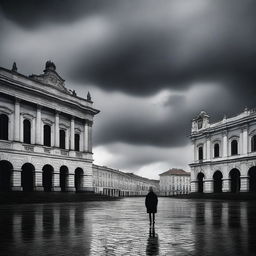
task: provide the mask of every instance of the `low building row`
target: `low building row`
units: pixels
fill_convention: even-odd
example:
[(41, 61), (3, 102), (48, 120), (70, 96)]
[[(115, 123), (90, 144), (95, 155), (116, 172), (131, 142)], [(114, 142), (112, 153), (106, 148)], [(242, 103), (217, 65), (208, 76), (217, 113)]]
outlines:
[(163, 196), (171, 196), (183, 194), (189, 194), (190, 192), (190, 173), (185, 171), (181, 169), (172, 168), (172, 169), (160, 174), (160, 195)]
[(93, 165), (93, 181), (94, 193), (111, 196), (142, 196), (147, 194), (149, 190), (149, 187), (153, 187), (154, 191), (158, 193), (159, 191), (159, 180), (155, 180), (146, 178), (136, 175), (132, 173), (128, 173), (124, 172), (104, 166)]

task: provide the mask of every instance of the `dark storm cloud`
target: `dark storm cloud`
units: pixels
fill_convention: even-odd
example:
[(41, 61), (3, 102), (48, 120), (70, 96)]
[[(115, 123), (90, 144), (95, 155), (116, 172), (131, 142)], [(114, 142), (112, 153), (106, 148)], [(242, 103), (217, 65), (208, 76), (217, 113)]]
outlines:
[[(32, 33), (40, 32), (42, 28), (47, 29), (56, 27), (56, 35), (60, 25), (65, 26), (71, 22), (75, 23), (89, 17), (99, 17), (101, 21), (106, 22), (107, 33), (97, 42), (88, 48), (81, 43), (76, 47), (70, 47), (82, 33), (86, 35), (88, 31), (81, 26), (81, 30), (77, 30), (78, 35), (73, 34), (69, 37), (67, 25), (67, 37), (60, 37), (71, 43), (65, 53), (63, 42), (54, 43), (51, 48), (56, 48), (56, 58), (66, 53), (68, 57), (61, 65), (66, 67), (65, 79), (83, 84), (96, 86), (108, 92), (114, 92), (118, 91), (131, 96), (130, 105), (136, 97), (146, 98), (165, 89), (182, 92), (182, 95), (171, 95), (163, 103), (165, 118), (157, 119), (157, 113), (147, 114), (148, 109), (139, 107), (131, 111), (129, 104), (120, 111), (120, 106), (124, 103), (117, 100), (118, 104), (111, 109), (113, 113), (107, 116), (105, 102), (101, 107), (101, 115), (95, 124), (96, 130), (96, 143), (126, 142), (131, 144), (168, 146), (183, 145), (187, 143), (190, 130), (190, 120), (202, 109), (207, 110), (214, 120), (222, 118), (225, 113), (229, 115), (242, 111), (244, 106), (254, 107), (254, 102), (256, 75), (256, 1), (222, 0), (210, 1), (204, 0), (184, 1), (180, 0), (172, 1), (79, 1), (31, 1), (0, 1), (2, 12), (5, 18), (13, 22), (23, 29)], [(207, 84), (207, 92), (202, 93), (201, 89), (196, 91), (196, 95), (185, 95), (187, 91), (194, 87), (196, 83)], [(96, 97), (94, 103), (110, 100), (105, 98), (100, 99)], [(46, 37), (47, 41), (52, 41), (51, 37)], [(219, 86), (216, 93), (215, 86)]]
[(49, 1), (34, 0), (24, 1), (7, 1), (1, 1), (2, 10), (5, 17), (28, 29), (51, 24), (73, 22), (82, 18), (95, 15), (103, 17), (111, 24), (112, 36), (105, 44), (96, 45), (89, 53), (81, 48), (76, 59), (76, 64), (70, 67), (70, 77), (84, 83), (92, 83), (106, 90), (117, 90), (136, 95), (146, 95), (154, 93), (164, 88), (182, 88), (190, 86), (192, 81), (204, 80), (209, 81), (220, 80), (240, 91), (240, 85), (243, 80), (243, 89), (250, 90), (256, 79), (256, 53), (255, 49), (256, 39), (256, 2), (251, 0), (239, 1), (230, 0), (204, 1), (200, 0), (188, 1), (135, 1), (73, 1), (69, 0), (59, 1), (55, 0)]
[[(34, 29), (40, 26), (44, 25), (48, 23), (66, 23), (75, 21), (84, 16), (89, 15), (100, 10), (103, 5), (102, 5), (101, 1), (96, 0), (92, 1), (76, 0), (77, 1), (69, 0), (27, 0), (23, 1), (15, 0), (0, 0), (0, 6), (5, 17), (11, 20), (17, 24), (24, 27), (28, 29)], [(103, 7), (107, 9), (107, 6)]]

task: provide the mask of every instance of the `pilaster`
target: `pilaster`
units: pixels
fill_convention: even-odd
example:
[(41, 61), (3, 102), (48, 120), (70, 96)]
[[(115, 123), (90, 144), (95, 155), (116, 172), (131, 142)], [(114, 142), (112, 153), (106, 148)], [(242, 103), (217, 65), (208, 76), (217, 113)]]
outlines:
[(55, 139), (55, 147), (59, 147), (60, 146), (59, 142), (60, 144), (59, 139), (59, 113), (57, 110), (55, 113), (55, 137), (54, 135)]
[(204, 186), (202, 187), (204, 187), (204, 191), (202, 192), (207, 193), (213, 193), (213, 180), (211, 179), (206, 180), (202, 181), (204, 182)]
[(22, 191), (21, 182), (21, 169), (13, 169), (12, 176), (12, 185), (11, 190), (14, 191)]
[(42, 170), (36, 170), (35, 173), (35, 191), (43, 191), (44, 189), (43, 190), (42, 177)]
[(70, 149), (74, 151), (74, 147), (75, 145), (74, 141), (75, 133), (75, 121), (73, 116), (71, 119), (70, 128), (71, 126), (70, 133), (71, 131), (70, 138), (70, 143), (71, 141), (70, 145)]
[(53, 173), (53, 184), (52, 191), (58, 192), (56, 191), (61, 191), (60, 184), (60, 174), (58, 173)]
[(223, 151), (223, 157), (227, 157), (228, 153), (228, 146), (227, 135), (227, 131), (224, 131), (222, 134), (223, 148), (222, 153)]
[(230, 180), (231, 179), (222, 179), (222, 191), (225, 192), (230, 192), (231, 191)]
[(14, 140), (16, 141), (20, 141), (20, 135), (19, 137), (20, 133), (20, 100), (16, 98), (15, 101), (14, 119)]
[(42, 145), (42, 140), (41, 135), (42, 131), (41, 122), (41, 106), (37, 105), (36, 123), (36, 144), (40, 145), (41, 143)]
[(240, 191), (241, 192), (248, 192), (249, 190), (249, 177), (247, 176), (241, 176), (240, 179), (241, 184)]

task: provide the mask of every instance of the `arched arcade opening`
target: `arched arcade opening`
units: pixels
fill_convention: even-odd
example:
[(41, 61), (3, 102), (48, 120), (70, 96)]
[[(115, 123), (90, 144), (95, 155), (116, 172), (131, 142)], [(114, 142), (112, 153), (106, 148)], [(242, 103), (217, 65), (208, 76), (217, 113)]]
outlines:
[(232, 169), (229, 174), (231, 180), (230, 182), (231, 188), (230, 188), (232, 193), (236, 193), (240, 191), (240, 171), (237, 169)]
[(33, 191), (34, 189), (35, 170), (35, 169), (33, 165), (29, 163), (25, 163), (22, 167), (21, 176), (21, 185), (23, 189), (23, 191), (30, 192), (28, 191)]
[(214, 193), (221, 193), (222, 191), (222, 180), (223, 176), (221, 172), (220, 171), (216, 171), (213, 176), (213, 181), (214, 185), (213, 183), (214, 186), (213, 187)]
[(84, 173), (82, 169), (83, 168), (76, 168), (75, 173), (75, 185), (76, 191), (81, 191), (83, 187), (83, 177)]
[(198, 191), (196, 192), (200, 193), (203, 193), (204, 191), (203, 178), (204, 180), (204, 174), (200, 172), (197, 176), (198, 186)]
[(61, 166), (60, 171), (60, 183), (61, 191), (63, 192), (67, 191), (68, 181), (68, 168), (65, 166)]
[(249, 192), (254, 192), (255, 194), (256, 190), (256, 166), (254, 166), (250, 168), (248, 172), (249, 180)]
[(11, 163), (7, 161), (3, 160), (1, 161), (0, 162), (0, 191), (10, 191), (11, 189), (11, 180), (13, 167)]
[(52, 191), (53, 183), (53, 167), (50, 165), (45, 165), (43, 168), (43, 187), (45, 192), (49, 192)]

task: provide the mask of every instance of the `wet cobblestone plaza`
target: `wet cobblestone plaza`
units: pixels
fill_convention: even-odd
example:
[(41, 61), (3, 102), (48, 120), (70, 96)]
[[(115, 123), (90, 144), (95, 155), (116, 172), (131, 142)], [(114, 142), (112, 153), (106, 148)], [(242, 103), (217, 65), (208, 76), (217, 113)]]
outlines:
[(50, 204), (18, 205), (0, 206), (0, 255), (34, 255), (90, 255), (94, 256), (107, 255), (216, 255), (256, 255), (256, 206), (254, 202), (249, 202), (194, 200), (159, 198), (159, 205), (156, 220), (155, 229), (150, 229), (144, 203), (144, 198), (125, 198), (116, 201)]

